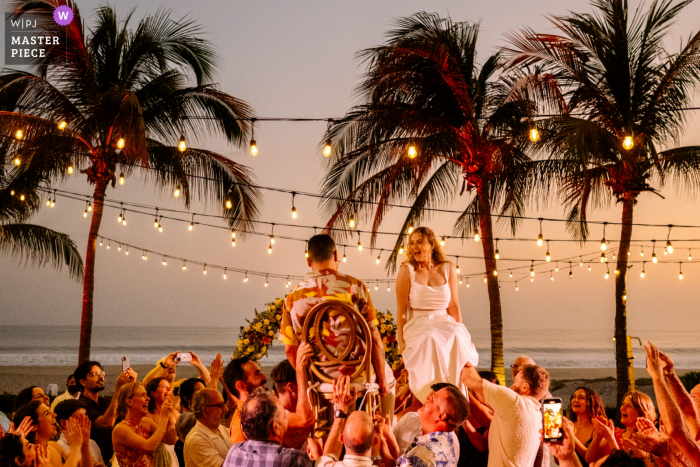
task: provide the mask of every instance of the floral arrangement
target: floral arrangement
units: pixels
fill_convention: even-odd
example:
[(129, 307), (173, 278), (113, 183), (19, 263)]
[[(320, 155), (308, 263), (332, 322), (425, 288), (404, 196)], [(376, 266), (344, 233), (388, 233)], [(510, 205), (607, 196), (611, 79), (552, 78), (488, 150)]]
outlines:
[[(266, 304), (266, 308), (261, 311), (255, 310), (255, 316), (252, 321), (245, 319), (249, 326), (241, 326), (236, 348), (232, 358), (236, 358), (246, 356), (254, 360), (258, 360), (266, 356), (280, 330), (284, 298), (277, 298), (274, 302)], [(385, 314), (377, 310), (377, 318), (379, 322), (379, 328), (385, 351), (385, 358), (393, 370), (403, 363), (396, 337), (396, 327), (393, 316), (388, 310)]]
[(393, 370), (395, 370), (404, 362), (400, 352), (396, 335), (396, 326), (393, 315), (388, 310), (385, 314), (377, 310), (377, 318), (379, 322), (379, 330), (384, 346), (385, 354), (385, 358)]
[(236, 349), (233, 354), (233, 358), (246, 356), (254, 360), (258, 360), (266, 355), (279, 332), (282, 318), (282, 309), (284, 298), (277, 298), (274, 302), (266, 304), (267, 308), (261, 311), (255, 310), (255, 318), (251, 321), (247, 319), (248, 326), (241, 326)]

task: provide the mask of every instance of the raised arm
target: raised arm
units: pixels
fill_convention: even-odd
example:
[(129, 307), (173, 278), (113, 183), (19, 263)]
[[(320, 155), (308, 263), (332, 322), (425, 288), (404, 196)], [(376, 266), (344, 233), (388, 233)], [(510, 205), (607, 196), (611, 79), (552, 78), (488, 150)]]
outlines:
[(315, 420), (314, 414), (308, 396), (308, 379), (307, 370), (310, 360), (314, 353), (311, 343), (305, 342), (298, 348), (297, 355), (296, 369), (297, 393), (297, 402), (295, 412), (287, 414), (288, 424), (288, 429), (309, 427), (314, 424)]
[[(347, 416), (354, 405), (357, 398), (357, 394), (351, 383), (349, 376), (344, 376), (333, 381), (333, 402), (336, 408)], [(323, 450), (323, 455), (334, 455), (336, 459), (340, 459), (342, 451), (343, 445), (340, 439), (346, 423), (346, 418), (337, 417), (335, 418)]]
[(147, 440), (138, 435), (129, 427), (122, 423), (118, 424), (114, 429), (112, 435), (113, 444), (127, 447), (144, 452), (154, 452), (162, 440), (165, 434), (169, 423), (172, 404), (172, 395), (167, 395), (161, 407), (161, 419), (157, 425), (150, 419), (144, 418), (142, 423), (151, 423), (151, 435)]
[(116, 419), (116, 411), (118, 399), (117, 395), (122, 386), (125, 384), (136, 381), (137, 375), (133, 369), (129, 368), (121, 373), (117, 379), (115, 385), (115, 389), (110, 404), (103, 414), (94, 421), (94, 425), (101, 428), (110, 428), (114, 426)]
[(409, 303), (410, 281), (410, 275), (408, 265), (402, 265), (399, 270), (396, 281), (397, 314), (397, 327), (396, 332), (399, 348), (402, 353), (405, 348), (405, 344), (403, 336), (403, 329), (406, 323)]
[(688, 393), (674, 370), (674, 363), (670, 357), (659, 351), (659, 356), (664, 364), (663, 372), (663, 376), (673, 397), (681, 410), (682, 415), (691, 436), (696, 440), (700, 431), (700, 415), (697, 410), (689, 393)]
[(167, 367), (176, 365), (175, 358), (180, 351), (177, 351), (173, 352), (165, 357), (160, 359), (156, 364), (154, 368), (147, 373), (142, 382), (145, 386), (151, 380), (162, 376), (166, 376)]
[(458, 293), (458, 279), (455, 266), (451, 263), (445, 263), (450, 268), (449, 281), (448, 280), (450, 291), (450, 302), (447, 309), (447, 313), (454, 318), (455, 322), (461, 323), (462, 321), (461, 309), (460, 309)]
[(484, 400), (483, 380), (476, 370), (476, 368), (468, 362), (462, 369), (460, 377), (460, 381), (478, 397), (482, 400)]
[(211, 378), (209, 370), (206, 367), (201, 361), (200, 359), (194, 352), (190, 351), (192, 358), (190, 362), (191, 365), (197, 368), (199, 375), (200, 379), (201, 379), (205, 382), (205, 386), (211, 382)]

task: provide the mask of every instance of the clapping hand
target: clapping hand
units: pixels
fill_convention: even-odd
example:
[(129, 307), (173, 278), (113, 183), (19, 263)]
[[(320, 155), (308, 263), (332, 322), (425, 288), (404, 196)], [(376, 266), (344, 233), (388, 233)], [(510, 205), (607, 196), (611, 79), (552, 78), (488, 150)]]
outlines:
[(48, 444), (44, 445), (37, 444), (35, 447), (36, 459), (36, 467), (48, 467), (51, 465), (50, 460), (50, 456)]
[(22, 437), (26, 438), (29, 433), (36, 430), (36, 426), (33, 425), (31, 417), (27, 416), (23, 420), (18, 428), (15, 428), (14, 423), (11, 423), (7, 434), (15, 434)]
[(72, 451), (74, 448), (79, 450), (83, 442), (82, 428), (79, 419), (71, 418), (66, 421), (66, 428), (64, 431), (66, 438), (67, 443)]
[(652, 378), (659, 377), (661, 373), (661, 370), (664, 364), (659, 354), (661, 353), (656, 348), (649, 340), (644, 347), (646, 353), (647, 361), (647, 369), (649, 373)]
[(613, 448), (616, 444), (614, 434), (614, 424), (612, 420), (609, 420), (599, 416), (593, 418), (592, 421), (596, 434), (609, 442)]
[(221, 379), (223, 375), (223, 360), (220, 352), (213, 361), (210, 368), (210, 372), (211, 382), (210, 384), (212, 388), (217, 389), (218, 387), (218, 383)]
[(91, 422), (87, 415), (83, 414), (75, 416), (79, 426), (81, 430), (83, 444), (88, 444), (90, 439), (91, 429)]
[(666, 376), (672, 376), (674, 373), (674, 363), (671, 358), (663, 353), (664, 352), (659, 351), (659, 357), (662, 361), (664, 365), (663, 370), (663, 374)]
[(333, 381), (333, 401), (337, 409), (348, 415), (351, 408), (354, 407), (357, 397), (356, 389), (351, 384), (350, 376), (343, 376)]
[(382, 439), (386, 439), (391, 433), (390, 416), (388, 412), (384, 418), (379, 412), (375, 412), (373, 419), (375, 423), (375, 431), (377, 435)]
[(161, 407), (161, 417), (167, 418), (170, 416), (173, 406), (173, 397), (172, 393), (168, 393), (165, 397)]
[(640, 431), (633, 434), (629, 440), (623, 440), (623, 444), (625, 448), (634, 451), (641, 451), (653, 454), (658, 457), (665, 457), (669, 452), (669, 439), (668, 435), (660, 433), (654, 429), (652, 433), (644, 433)]

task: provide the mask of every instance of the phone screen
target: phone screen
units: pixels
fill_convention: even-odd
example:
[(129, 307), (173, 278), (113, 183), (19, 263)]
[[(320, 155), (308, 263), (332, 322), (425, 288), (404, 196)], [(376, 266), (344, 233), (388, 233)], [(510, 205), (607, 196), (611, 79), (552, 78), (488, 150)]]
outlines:
[(122, 355), (121, 362), (122, 360), (122, 371), (126, 371), (129, 367), (130, 369), (130, 360), (129, 355)]
[(543, 400), (543, 421), (544, 441), (560, 441), (563, 439), (562, 420), (562, 401), (558, 398), (552, 398)]
[(177, 361), (180, 362), (188, 362), (192, 360), (192, 355), (189, 353), (178, 353), (176, 357)]

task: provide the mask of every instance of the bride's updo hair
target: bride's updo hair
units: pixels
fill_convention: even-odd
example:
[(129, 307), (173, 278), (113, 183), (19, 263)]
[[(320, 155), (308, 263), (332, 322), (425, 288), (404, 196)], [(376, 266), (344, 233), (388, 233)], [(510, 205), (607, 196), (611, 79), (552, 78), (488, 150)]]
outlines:
[(410, 264), (414, 266), (414, 269), (418, 267), (418, 262), (414, 259), (412, 251), (410, 247), (410, 237), (418, 233), (418, 234), (422, 235), (423, 239), (428, 241), (432, 248), (432, 261), (436, 264), (440, 264), (448, 262), (441, 249), (439, 242), (438, 242), (434, 233), (430, 228), (421, 226), (414, 229), (414, 230), (409, 236), (409, 244), (406, 248), (406, 259), (402, 264)]

